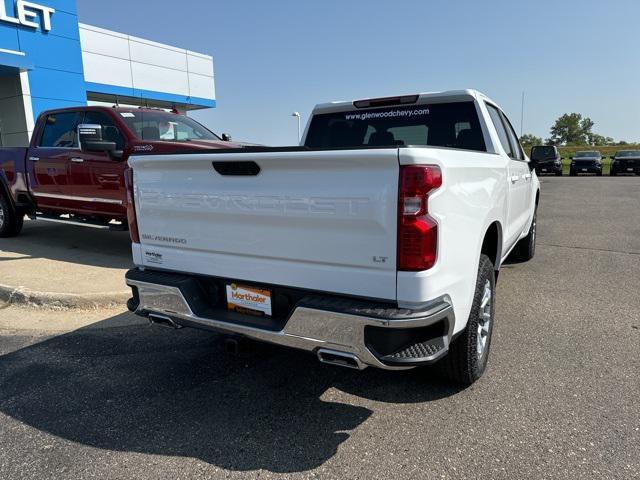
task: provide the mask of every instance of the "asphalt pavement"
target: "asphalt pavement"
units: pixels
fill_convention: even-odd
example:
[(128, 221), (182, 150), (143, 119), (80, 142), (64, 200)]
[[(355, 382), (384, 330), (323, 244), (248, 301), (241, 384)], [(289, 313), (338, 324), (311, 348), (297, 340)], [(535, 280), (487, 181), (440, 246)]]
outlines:
[(640, 479), (640, 178), (581, 177), (577, 178), (543, 178), (537, 256), (529, 263), (504, 265), (498, 284), (497, 317), (488, 370), (480, 381), (468, 389), (453, 388), (440, 378), (437, 367), (398, 373), (370, 369), (360, 372), (320, 364), (309, 354), (267, 346), (255, 346), (238, 357), (226, 354), (219, 335), (207, 332), (149, 327), (143, 320), (119, 310), (54, 312), (10, 306), (0, 310), (0, 479), (344, 478)]

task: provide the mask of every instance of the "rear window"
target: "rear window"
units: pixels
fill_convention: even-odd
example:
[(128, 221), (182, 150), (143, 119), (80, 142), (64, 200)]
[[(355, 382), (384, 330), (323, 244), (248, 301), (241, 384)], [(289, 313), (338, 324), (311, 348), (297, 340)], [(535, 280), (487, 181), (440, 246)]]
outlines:
[(417, 105), (354, 110), (350, 111), (315, 115), (312, 120), (306, 140), (306, 147), (321, 149), (414, 146), (432, 146), (481, 151), (487, 151), (474, 102), (457, 102), (426, 105)]

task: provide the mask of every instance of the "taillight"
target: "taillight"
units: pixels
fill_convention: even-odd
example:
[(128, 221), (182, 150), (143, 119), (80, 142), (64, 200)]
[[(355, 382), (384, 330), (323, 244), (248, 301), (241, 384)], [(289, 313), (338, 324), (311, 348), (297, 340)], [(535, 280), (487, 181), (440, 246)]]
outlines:
[(398, 234), (398, 270), (405, 271), (420, 271), (430, 269), (436, 263), (438, 240), (438, 229), (436, 221), (428, 215), (428, 200), (430, 192), (442, 186), (442, 174), (439, 166), (409, 165), (400, 167)]
[(125, 180), (127, 195), (127, 213), (130, 236), (133, 243), (140, 243), (139, 233), (138, 228), (135, 207), (133, 168), (127, 168), (125, 175)]

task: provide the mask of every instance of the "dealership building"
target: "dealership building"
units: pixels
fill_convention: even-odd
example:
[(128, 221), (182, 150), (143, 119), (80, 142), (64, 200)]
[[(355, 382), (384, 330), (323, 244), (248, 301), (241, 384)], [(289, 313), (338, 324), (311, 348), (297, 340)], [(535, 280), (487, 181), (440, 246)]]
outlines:
[(80, 23), (78, 18), (75, 0), (0, 0), (0, 146), (21, 146), (27, 143), (34, 128), (35, 119), (43, 110), (86, 105), (125, 105), (173, 108), (184, 111), (215, 107), (214, 69), (212, 56)]

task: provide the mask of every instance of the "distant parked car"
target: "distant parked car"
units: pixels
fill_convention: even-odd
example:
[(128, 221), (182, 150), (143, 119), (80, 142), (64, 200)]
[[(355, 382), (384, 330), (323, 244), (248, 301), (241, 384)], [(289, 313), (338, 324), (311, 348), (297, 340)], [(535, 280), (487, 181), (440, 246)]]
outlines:
[(570, 171), (570, 176), (575, 176), (581, 173), (594, 173), (598, 176), (602, 176), (602, 154), (598, 151), (579, 151), (571, 158)]
[(557, 176), (562, 176), (562, 158), (556, 146), (532, 146), (530, 157), (536, 164), (535, 170), (538, 175), (545, 173), (555, 174)]
[(610, 174), (612, 177), (622, 173), (628, 173), (640, 175), (640, 150), (622, 150), (617, 152), (611, 159), (612, 159)]

